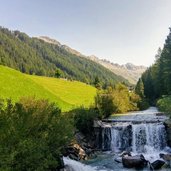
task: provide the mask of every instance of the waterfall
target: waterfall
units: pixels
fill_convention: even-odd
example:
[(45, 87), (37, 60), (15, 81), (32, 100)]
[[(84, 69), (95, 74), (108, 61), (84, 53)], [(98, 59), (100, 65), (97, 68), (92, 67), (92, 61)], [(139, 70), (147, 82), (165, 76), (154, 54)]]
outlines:
[(110, 126), (102, 128), (102, 150), (111, 150), (115, 152), (118, 152), (126, 150), (131, 151), (135, 153), (147, 153), (151, 151), (160, 151), (164, 149), (167, 145), (166, 138), (166, 133), (165, 126), (161, 123), (143, 123), (139, 124), (125, 123), (114, 123), (116, 124)]
[(125, 124), (123, 125), (116, 125), (111, 128), (111, 138), (112, 136), (111, 143), (111, 150), (117, 152), (122, 151), (128, 148), (129, 148), (129, 147), (131, 143), (129, 136), (130, 138), (132, 133), (131, 130), (131, 126), (129, 124)]
[(111, 127), (104, 127), (102, 130), (102, 150), (110, 150), (111, 146)]
[(65, 169), (67, 171), (94, 171), (96, 170), (92, 167), (87, 165), (85, 165), (77, 161), (69, 159), (70, 158), (63, 157), (64, 162), (66, 166)]
[(164, 146), (165, 148), (167, 144), (166, 141), (166, 132), (165, 127), (162, 123), (158, 123), (154, 124), (155, 123), (151, 124), (142, 124), (132, 125), (132, 134), (133, 132), (132, 139), (132, 151), (136, 153), (150, 153), (151, 149), (154, 152), (160, 151), (164, 149)]

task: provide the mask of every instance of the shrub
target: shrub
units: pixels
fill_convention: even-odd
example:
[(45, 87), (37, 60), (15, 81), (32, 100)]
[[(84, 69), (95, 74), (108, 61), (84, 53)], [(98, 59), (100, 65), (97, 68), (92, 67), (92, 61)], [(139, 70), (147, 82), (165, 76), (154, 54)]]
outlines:
[(93, 107), (88, 109), (86, 108), (81, 107), (81, 108), (76, 109), (73, 111), (72, 112), (74, 115), (74, 119), (75, 127), (81, 132), (86, 135), (91, 135), (93, 131), (93, 125), (94, 121), (98, 116), (99, 115), (98, 111), (94, 108)]
[(159, 111), (160, 110), (167, 113), (171, 116), (171, 96), (167, 96), (165, 97), (164, 97), (158, 100), (157, 103), (157, 107), (159, 107)]
[(143, 98), (139, 100), (138, 105), (138, 106), (140, 110), (144, 110), (150, 107), (150, 105), (148, 100), (144, 98)]
[(62, 148), (68, 143), (69, 143), (73, 133), (72, 123), (68, 115), (63, 115), (58, 107), (54, 104), (50, 103), (46, 100), (36, 100), (33, 98), (24, 98), (19, 102), (13, 105), (9, 99), (5, 105), (4, 101), (0, 106), (0, 170), (12, 170), (16, 171), (21, 170), (55, 170), (60, 166), (60, 162), (59, 158)]
[(113, 88), (108, 88), (107, 90), (99, 91), (95, 99), (96, 108), (98, 108), (101, 117), (104, 118), (108, 117), (113, 113), (121, 113), (136, 110), (138, 110), (138, 106), (137, 105), (140, 100), (140, 97), (133, 92), (128, 90), (128, 89), (125, 85), (118, 83), (120, 84), (115, 85), (115, 87)]
[(116, 108), (113, 103), (113, 97), (111, 93), (107, 91), (99, 91), (99, 92), (95, 98), (95, 105), (96, 107), (99, 111), (99, 115), (101, 119), (104, 118), (106, 118), (110, 116), (116, 109)]

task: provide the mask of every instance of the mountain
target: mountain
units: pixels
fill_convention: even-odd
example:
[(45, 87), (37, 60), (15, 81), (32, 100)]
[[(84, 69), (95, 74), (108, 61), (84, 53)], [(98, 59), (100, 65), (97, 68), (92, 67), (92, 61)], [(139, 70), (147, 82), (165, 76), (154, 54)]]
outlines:
[(54, 44), (58, 46), (62, 49), (65, 50), (70, 53), (77, 56), (82, 57), (87, 57), (76, 50), (74, 49), (73, 49), (70, 47), (66, 45), (62, 45), (61, 43), (54, 39), (50, 38), (46, 36), (39, 36), (41, 37), (36, 37), (36, 38), (44, 41), (48, 43)]
[(33, 96), (38, 99), (48, 99), (49, 101), (57, 103), (58, 105), (62, 110), (63, 111), (67, 111), (80, 106), (84, 106), (87, 107), (94, 103), (94, 97), (96, 94), (96, 88), (87, 84), (76, 81), (69, 81), (64, 79), (60, 79), (40, 76), (30, 75), (24, 74), (11, 68), (0, 65), (0, 99), (11, 98), (14, 102), (19, 100), (22, 97), (28, 97)]
[(74, 55), (76, 55), (80, 57), (84, 57), (85, 58), (90, 59), (95, 62), (101, 65), (110, 70), (115, 74), (120, 76), (126, 79), (132, 84), (136, 84), (138, 80), (141, 76), (143, 72), (147, 69), (145, 66), (137, 66), (133, 64), (129, 63), (128, 63), (124, 65), (120, 65), (116, 63), (113, 63), (109, 61), (104, 59), (102, 60), (97, 57), (93, 55), (91, 56), (87, 56), (82, 54), (74, 49), (70, 48), (69, 46), (60, 44), (61, 43), (57, 41), (46, 36), (42, 36), (37, 38), (40, 39), (48, 43), (50, 43), (55, 44), (59, 46), (63, 49), (64, 49), (68, 52)]
[(74, 80), (78, 80), (92, 85), (97, 77), (103, 85), (114, 84), (118, 82), (124, 82), (128, 84), (130, 83), (122, 77), (115, 74), (103, 66), (87, 58), (83, 57), (83, 55), (65, 45), (61, 45), (58, 41), (45, 37), (35, 38), (36, 37), (31, 38), (26, 34), (19, 31), (11, 31), (5, 28), (0, 27), (0, 64), (5, 65), (18, 70), (24, 73), (34, 75), (42, 75), (47, 76), (54, 77), (57, 70), (60, 70), (63, 78)]
[(135, 84), (136, 84), (136, 83), (140, 77), (141, 77), (142, 73), (146, 71), (147, 67), (143, 66), (137, 66), (131, 63), (128, 63), (124, 65), (120, 65), (115, 63), (113, 63), (109, 61), (104, 59), (104, 60), (97, 58), (99, 57), (93, 56), (89, 56), (89, 60), (90, 59), (95, 62), (100, 64), (112, 71), (114, 73), (123, 77), (129, 81), (130, 83)]

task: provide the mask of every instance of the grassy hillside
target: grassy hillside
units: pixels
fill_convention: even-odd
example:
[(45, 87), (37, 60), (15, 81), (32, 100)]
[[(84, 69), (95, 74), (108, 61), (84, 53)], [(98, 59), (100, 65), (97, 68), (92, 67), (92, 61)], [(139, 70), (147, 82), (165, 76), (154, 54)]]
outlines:
[(57, 103), (63, 111), (66, 111), (78, 106), (82, 105), (87, 106), (91, 105), (94, 101), (94, 97), (96, 93), (96, 89), (93, 87), (80, 82), (74, 81), (69, 81), (61, 79), (51, 78), (47, 77), (35, 76), (27, 75), (13, 69), (0, 65), (0, 98), (10, 98), (15, 101), (24, 96), (34, 96), (37, 98), (43, 98), (48, 99)]
[(60, 44), (51, 44), (43, 41), (36, 38), (32, 38), (25, 34), (18, 31), (11, 31), (7, 29), (0, 27), (0, 64), (19, 70), (24, 73), (35, 75), (33, 74), (44, 76), (54, 76), (57, 69), (60, 69), (62, 73), (62, 77), (63, 77), (91, 84), (95, 83), (94, 82), (97, 76), (102, 84), (102, 85), (106, 85), (114, 84), (118, 82), (122, 82), (129, 83), (126, 79), (116, 75), (101, 65), (95, 62), (83, 57), (74, 54), (68, 51)]

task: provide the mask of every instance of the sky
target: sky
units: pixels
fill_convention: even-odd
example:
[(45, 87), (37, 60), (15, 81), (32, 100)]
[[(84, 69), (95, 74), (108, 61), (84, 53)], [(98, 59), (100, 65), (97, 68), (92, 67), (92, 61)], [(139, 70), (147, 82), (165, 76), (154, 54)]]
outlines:
[(79, 51), (85, 55), (94, 55), (102, 59), (106, 59), (114, 63), (124, 64), (128, 62), (138, 65), (150, 66), (154, 61), (155, 54), (156, 54), (159, 47), (163, 47), (166, 38), (169, 33), (169, 27), (171, 27), (171, 0), (0, 0), (0, 25), (8, 28), (11, 30), (19, 30), (26, 33), (30, 36), (34, 37), (39, 36), (47, 36), (55, 39), (62, 43), (67, 45)]

